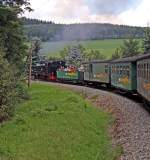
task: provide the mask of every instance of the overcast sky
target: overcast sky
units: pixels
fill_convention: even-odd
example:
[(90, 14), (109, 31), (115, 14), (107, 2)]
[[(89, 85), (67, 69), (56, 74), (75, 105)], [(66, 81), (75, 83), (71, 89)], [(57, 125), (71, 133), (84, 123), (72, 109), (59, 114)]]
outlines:
[(35, 18), (44, 20), (51, 21), (58, 23), (83, 23), (87, 22), (89, 23), (94, 22), (107, 23), (122, 24), (138, 26), (146, 26), (148, 25), (146, 24), (150, 22), (150, 0), (30, 0), (31, 4), (31, 6), (34, 10), (33, 12), (29, 13), (25, 13), (25, 16), (31, 18)]

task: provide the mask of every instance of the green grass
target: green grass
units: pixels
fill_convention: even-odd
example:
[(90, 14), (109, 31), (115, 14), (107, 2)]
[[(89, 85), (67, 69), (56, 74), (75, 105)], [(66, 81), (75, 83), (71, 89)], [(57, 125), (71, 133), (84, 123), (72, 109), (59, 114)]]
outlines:
[(87, 50), (91, 49), (98, 50), (107, 57), (109, 58), (114, 52), (116, 48), (120, 46), (123, 42), (123, 40), (121, 39), (111, 39), (109, 40), (98, 40), (84, 41), (80, 41), (76, 42), (78, 41), (64, 42), (45, 42), (42, 44), (42, 48), (41, 53), (49, 56), (59, 56), (59, 51), (63, 49), (65, 47), (69, 45), (82, 44)]
[(112, 117), (106, 113), (93, 107), (89, 104), (79, 95), (70, 91), (54, 87), (47, 85), (37, 84), (33, 84), (30, 90), (31, 99), (21, 104), (17, 108), (17, 112), (13, 119), (10, 121), (0, 125), (0, 160), (113, 160), (117, 157), (120, 152), (120, 150), (115, 149), (112, 147), (110, 138), (108, 136), (107, 130), (109, 125), (112, 124)]

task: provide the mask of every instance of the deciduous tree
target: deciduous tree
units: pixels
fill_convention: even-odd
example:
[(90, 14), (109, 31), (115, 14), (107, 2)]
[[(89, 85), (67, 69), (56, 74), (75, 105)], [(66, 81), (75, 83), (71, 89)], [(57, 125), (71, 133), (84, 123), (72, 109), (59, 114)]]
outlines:
[(0, 121), (1, 121), (7, 118), (13, 114), (14, 106), (15, 102), (19, 101), (20, 100), (26, 96), (26, 92), (24, 86), (25, 78), (24, 74), (25, 68), (25, 58), (27, 51), (26, 53), (27, 48), (25, 44), (25, 40), (23, 32), (23, 25), (19, 17), (18, 16), (22, 13), (24, 9), (28, 10), (29, 5), (28, 0), (2, 0), (0, 4), (0, 76)]

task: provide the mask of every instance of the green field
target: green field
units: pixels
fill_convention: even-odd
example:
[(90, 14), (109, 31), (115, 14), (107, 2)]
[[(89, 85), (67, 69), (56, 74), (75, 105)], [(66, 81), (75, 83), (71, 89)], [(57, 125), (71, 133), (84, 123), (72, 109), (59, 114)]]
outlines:
[(116, 48), (120, 46), (123, 42), (123, 40), (121, 39), (113, 39), (109, 40), (98, 40), (84, 41), (80, 41), (76, 42), (78, 41), (64, 42), (46, 42), (42, 43), (42, 48), (41, 53), (49, 56), (51, 55), (54, 56), (59, 56), (59, 51), (63, 49), (65, 47), (69, 45), (82, 44), (87, 50), (92, 49), (101, 51), (102, 54), (106, 55), (107, 58), (111, 57), (111, 56), (114, 52)]
[(112, 120), (111, 116), (104, 112), (95, 108), (88, 103), (80, 96), (73, 92), (58, 88), (47, 85), (37, 84), (33, 84), (30, 90), (31, 99), (23, 103), (17, 107), (17, 112), (13, 119), (0, 125), (0, 160), (115, 160), (118, 154), (120, 149), (118, 150), (112, 147), (110, 138), (108, 136), (107, 130), (110, 124), (112, 124)]

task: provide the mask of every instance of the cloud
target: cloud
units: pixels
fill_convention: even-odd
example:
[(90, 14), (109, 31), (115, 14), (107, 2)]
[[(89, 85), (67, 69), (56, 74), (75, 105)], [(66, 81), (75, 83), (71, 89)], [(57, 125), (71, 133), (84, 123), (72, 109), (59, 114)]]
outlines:
[(128, 9), (136, 6), (140, 0), (85, 0), (85, 1), (88, 5), (91, 11), (91, 13), (98, 14), (116, 15), (117, 15), (122, 12)]
[(72, 19), (79, 19), (79, 17), (84, 17), (84, 16), (89, 14), (88, 6), (84, 5), (83, 0), (78, 0), (74, 1), (70, 0), (54, 0), (56, 1), (50, 0), (44, 0), (44, 3), (43, 1), (31, 0), (31, 5), (34, 10), (35, 11), (30, 13), (26, 13), (24, 14), (28, 17), (38, 18), (36, 17), (47, 20), (61, 21), (62, 23), (63, 19), (65, 21)]
[(78, 0), (74, 1), (70, 0), (60, 0), (62, 1), (56, 0), (55, 8), (58, 9), (54, 11), (53, 14), (54, 14), (61, 17), (62, 16), (66, 18), (75, 18), (80, 16), (81, 14), (81, 17), (84, 13), (85, 11), (85, 13), (89, 11), (88, 10), (87, 6), (85, 6), (82, 0)]
[(137, 8), (134, 8), (122, 13), (122, 14), (119, 15), (120, 19), (122, 19), (124, 24), (134, 25), (141, 26), (147, 26), (147, 22), (148, 23), (150, 22), (150, 18), (149, 14), (150, 10), (150, 1), (148, 0), (143, 0), (139, 5)]
[(32, 0), (31, 1), (31, 5), (34, 10), (34, 12), (29, 13), (25, 13), (25, 16), (32, 18), (44, 19), (45, 20), (50, 20), (54, 21), (58, 23), (77, 23), (96, 22), (113, 23), (117, 23), (118, 18), (117, 18), (112, 15), (107, 15), (103, 14), (99, 15), (91, 12), (90, 8), (91, 8), (89, 3), (85, 2), (85, 0), (60, 0), (54, 0), (56, 1), (50, 0), (45, 0), (41, 2), (42, 1)]
[(25, 16), (26, 16), (30, 18), (36, 18), (44, 20), (53, 21), (57, 23), (80, 23), (93, 22), (106, 23), (125, 24), (136, 25), (140, 25), (140, 23), (144, 24), (144, 21), (146, 24), (148, 18), (150, 7), (150, 1), (148, 0), (30, 0), (31, 2), (31, 6), (34, 10), (34, 12), (28, 13), (26, 11)]

